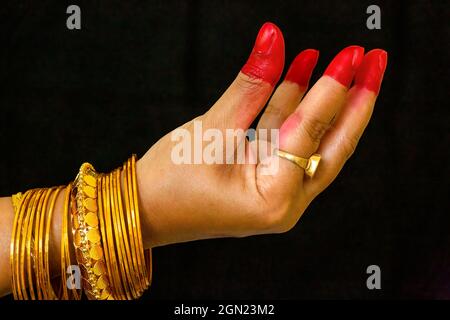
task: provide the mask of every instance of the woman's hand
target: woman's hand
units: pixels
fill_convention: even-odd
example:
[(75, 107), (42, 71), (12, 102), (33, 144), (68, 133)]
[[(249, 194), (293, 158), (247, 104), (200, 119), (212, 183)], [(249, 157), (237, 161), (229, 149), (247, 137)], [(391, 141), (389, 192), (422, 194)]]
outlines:
[[(201, 124), (203, 134), (208, 129), (217, 129), (224, 134), (223, 159), (234, 160), (225, 151), (227, 129), (248, 129), (263, 107), (267, 104), (257, 129), (279, 129), (279, 149), (307, 159), (314, 153), (319, 153), (322, 159), (314, 177), (309, 178), (303, 169), (291, 162), (271, 154), (274, 147), (267, 138), (253, 141), (242, 140), (245, 151), (245, 164), (176, 164), (173, 160), (173, 150), (180, 141), (174, 141), (173, 132), (160, 139), (138, 162), (137, 169), (144, 234), (147, 246), (156, 246), (179, 242), (218, 237), (239, 237), (257, 234), (286, 232), (294, 226), (311, 201), (332, 182), (354, 150), (370, 118), (381, 83), (387, 60), (386, 51), (375, 49), (364, 55), (364, 49), (357, 46), (347, 47), (334, 58), (323, 75), (305, 96), (310, 76), (316, 64), (318, 52), (314, 50), (307, 50), (300, 53), (292, 63), (285, 79), (277, 88), (268, 102), (283, 70), (284, 64), (284, 41), (281, 31), (274, 24), (266, 23), (260, 30), (253, 50), (248, 60), (237, 77), (218, 101), (204, 114), (182, 126), (194, 138), (195, 126)], [(268, 147), (269, 154), (252, 164), (256, 145)], [(276, 168), (271, 174), (267, 174), (267, 168)], [(201, 153), (209, 142), (203, 142)], [(191, 154), (194, 162), (194, 149)]]

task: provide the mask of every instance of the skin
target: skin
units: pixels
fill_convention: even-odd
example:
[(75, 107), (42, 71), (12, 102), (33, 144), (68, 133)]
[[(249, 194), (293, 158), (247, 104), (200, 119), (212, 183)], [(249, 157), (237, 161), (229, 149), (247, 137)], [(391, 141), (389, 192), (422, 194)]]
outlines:
[[(222, 237), (243, 237), (252, 235), (287, 232), (295, 225), (312, 200), (332, 182), (353, 152), (371, 116), (385, 67), (386, 53), (380, 50), (374, 53), (367, 53), (368, 60), (360, 74), (355, 70), (345, 70), (345, 83), (339, 80), (343, 77), (332, 72), (321, 77), (307, 93), (307, 86), (288, 80), (283, 80), (274, 93), (274, 85), (282, 72), (283, 66), (277, 55), (277, 66), (271, 65), (269, 60), (263, 62), (270, 67), (270, 74), (246, 74), (244, 68), (223, 95), (206, 113), (195, 119), (202, 121), (204, 131), (208, 128), (241, 128), (246, 129), (264, 106), (268, 105), (261, 118), (257, 128), (281, 128), (280, 149), (302, 157), (307, 157), (319, 152), (323, 159), (313, 179), (306, 176), (303, 169), (284, 159), (279, 160), (279, 169), (275, 175), (261, 175), (262, 164), (215, 164), (177, 165), (171, 161), (171, 152), (176, 142), (171, 141), (170, 133), (163, 137), (137, 162), (137, 174), (142, 230), (144, 245), (148, 248), (195, 240)], [(13, 220), (13, 211), (10, 197), (0, 198), (0, 212), (2, 219), (0, 233), (0, 296), (10, 292), (9, 244)], [(61, 196), (56, 207), (52, 239), (59, 239), (62, 202)], [(51, 245), (52, 270), (56, 270), (60, 249), (56, 240)], [(181, 126), (193, 133), (193, 120)], [(357, 81), (348, 89), (348, 77), (354, 78), (356, 72)], [(247, 155), (251, 156), (252, 144), (246, 141)], [(367, 68), (370, 63), (377, 63), (379, 67)], [(275, 157), (269, 157), (268, 164), (272, 162)], [(384, 59), (384, 66), (380, 62)]]

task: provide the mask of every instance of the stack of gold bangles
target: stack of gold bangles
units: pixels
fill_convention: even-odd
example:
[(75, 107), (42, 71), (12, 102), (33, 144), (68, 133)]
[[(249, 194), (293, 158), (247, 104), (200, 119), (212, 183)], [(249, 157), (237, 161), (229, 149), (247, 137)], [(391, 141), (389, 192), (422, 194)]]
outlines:
[[(152, 270), (150, 249), (144, 251), (140, 224), (136, 172), (136, 158), (134, 154), (123, 166), (108, 174), (97, 173), (91, 164), (86, 163), (82, 165), (74, 182), (66, 186), (28, 190), (24, 194), (20, 193), (13, 195), (12, 199), (15, 215), (10, 248), (10, 262), (12, 274), (12, 290), (14, 298), (22, 300), (60, 299), (65, 300), (81, 298), (83, 291), (88, 299), (101, 300), (126, 300), (139, 298), (151, 284)], [(51, 274), (49, 256), (52, 221), (58, 197), (64, 192), (64, 202), (61, 231), (60, 248), (60, 269), (57, 274)], [(69, 243), (73, 241), (74, 251)]]

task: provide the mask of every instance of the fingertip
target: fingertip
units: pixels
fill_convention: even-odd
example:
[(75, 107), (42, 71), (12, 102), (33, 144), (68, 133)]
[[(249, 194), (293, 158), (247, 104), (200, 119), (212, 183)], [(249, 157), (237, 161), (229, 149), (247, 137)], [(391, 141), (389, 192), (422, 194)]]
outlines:
[(298, 54), (295, 58), (291, 64), (284, 80), (296, 83), (303, 88), (307, 88), (308, 86), (311, 75), (317, 63), (319, 55), (319, 51), (314, 49), (306, 49)]
[(280, 78), (284, 65), (284, 40), (282, 32), (273, 22), (265, 22), (259, 31), (252, 51), (245, 65), (240, 71), (250, 77), (260, 79), (269, 83), (273, 86), (277, 83)]
[(354, 76), (359, 66), (362, 62), (364, 57), (364, 48), (360, 46), (353, 45), (345, 48), (336, 55), (325, 71), (324, 75), (328, 76), (334, 79), (343, 85), (348, 88), (352, 82)]
[(388, 55), (386, 51), (381, 49), (373, 49), (365, 55), (363, 60), (356, 73), (355, 78), (355, 86), (363, 87), (374, 92), (377, 96), (380, 89), (384, 74), (387, 64)]

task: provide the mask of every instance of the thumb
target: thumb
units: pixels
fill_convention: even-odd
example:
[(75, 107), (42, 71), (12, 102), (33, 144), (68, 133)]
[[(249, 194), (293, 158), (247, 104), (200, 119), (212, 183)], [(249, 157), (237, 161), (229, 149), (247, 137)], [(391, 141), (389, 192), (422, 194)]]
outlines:
[(236, 128), (247, 129), (267, 102), (273, 90), (274, 86), (278, 81), (283, 70), (284, 64), (284, 41), (282, 33), (278, 27), (273, 23), (267, 22), (261, 28), (256, 39), (253, 49), (246, 63), (243, 67), (234, 81), (212, 108), (207, 113), (208, 118), (211, 119), (210, 125), (220, 128)]

